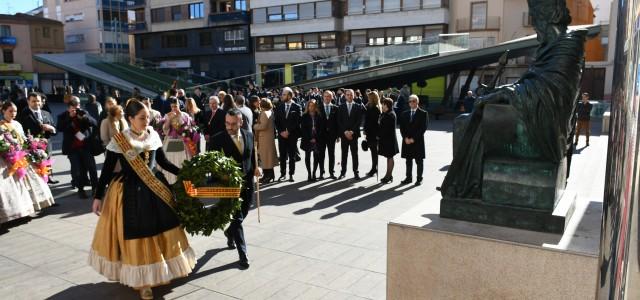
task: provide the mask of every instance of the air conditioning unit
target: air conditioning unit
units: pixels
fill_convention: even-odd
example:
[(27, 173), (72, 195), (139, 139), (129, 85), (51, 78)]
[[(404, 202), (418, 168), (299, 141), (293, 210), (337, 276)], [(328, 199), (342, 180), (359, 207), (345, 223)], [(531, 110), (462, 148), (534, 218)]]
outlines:
[(354, 45), (346, 45), (344, 49), (345, 53), (351, 53), (355, 52), (355, 48)]

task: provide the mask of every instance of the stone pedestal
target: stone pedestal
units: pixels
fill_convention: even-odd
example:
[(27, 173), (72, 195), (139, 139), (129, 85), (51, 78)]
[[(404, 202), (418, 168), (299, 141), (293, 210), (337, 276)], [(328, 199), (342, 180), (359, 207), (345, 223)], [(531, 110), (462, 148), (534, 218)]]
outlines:
[(434, 196), (426, 200), (403, 215), (388, 224), (387, 273), (387, 299), (594, 299), (598, 272), (598, 253), (601, 203), (587, 202), (576, 202), (574, 216), (568, 224), (563, 235), (515, 229), (441, 218), (438, 214), (440, 196)]

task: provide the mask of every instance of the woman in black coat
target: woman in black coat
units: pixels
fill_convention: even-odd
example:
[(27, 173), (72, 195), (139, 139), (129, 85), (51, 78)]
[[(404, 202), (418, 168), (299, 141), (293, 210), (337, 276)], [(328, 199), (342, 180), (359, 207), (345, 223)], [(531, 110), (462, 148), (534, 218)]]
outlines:
[(400, 151), (396, 137), (396, 116), (393, 110), (393, 101), (389, 98), (382, 99), (382, 114), (380, 115), (378, 143), (378, 154), (387, 158), (387, 168), (385, 176), (381, 180), (382, 183), (388, 183), (393, 180), (392, 173), (394, 166), (394, 161), (393, 157)]
[(368, 99), (366, 107), (364, 130), (366, 136), (366, 140), (371, 153), (372, 165), (371, 169), (366, 175), (370, 177), (377, 173), (378, 157), (378, 149), (379, 123), (379, 118), (381, 113), (380, 100), (377, 91), (372, 91), (367, 95)]
[[(323, 119), (318, 112), (316, 101), (317, 100), (313, 99), (307, 102), (307, 108), (302, 116), (301, 125), (301, 149), (305, 151), (305, 163), (308, 174), (308, 181), (311, 182), (316, 180), (316, 172), (320, 162), (320, 153), (322, 142), (323, 142), (321, 133), (325, 130), (324, 128), (325, 124)], [(311, 157), (313, 154), (313, 169), (311, 169)]]

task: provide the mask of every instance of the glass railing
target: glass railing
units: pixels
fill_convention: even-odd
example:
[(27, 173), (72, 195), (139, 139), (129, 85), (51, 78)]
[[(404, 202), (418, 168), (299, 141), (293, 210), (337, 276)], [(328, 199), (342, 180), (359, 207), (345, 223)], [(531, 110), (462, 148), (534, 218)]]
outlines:
[(295, 85), (306, 82), (366, 69), (393, 63), (428, 56), (438, 55), (447, 52), (467, 50), (469, 46), (469, 34), (445, 34), (432, 38), (414, 42), (377, 47), (365, 47), (353, 53), (305, 63), (297, 64), (287, 68), (273, 69), (249, 75), (193, 86), (192, 88), (199, 87), (208, 93), (220, 90), (239, 89), (246, 88), (252, 85), (267, 88), (279, 87), (285, 85)]

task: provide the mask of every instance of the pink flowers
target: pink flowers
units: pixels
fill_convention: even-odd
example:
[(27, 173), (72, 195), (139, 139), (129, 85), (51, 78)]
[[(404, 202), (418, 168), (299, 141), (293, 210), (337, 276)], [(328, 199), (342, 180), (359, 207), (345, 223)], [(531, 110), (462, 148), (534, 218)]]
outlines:
[(13, 176), (15, 174), (18, 180), (21, 180), (26, 174), (26, 168), (28, 167), (28, 163), (26, 157), (28, 155), (27, 151), (23, 150), (23, 146), (20, 144), (16, 138), (14, 138), (10, 132), (4, 132), (0, 137), (0, 156), (4, 159), (7, 164), (9, 168), (8, 172), (9, 176)]
[(45, 182), (48, 182), (48, 175), (53, 161), (49, 158), (49, 154), (47, 152), (48, 140), (43, 138), (36, 138), (31, 135), (28, 135), (23, 148), (27, 149), (27, 158), (34, 168), (36, 172), (42, 177)]

